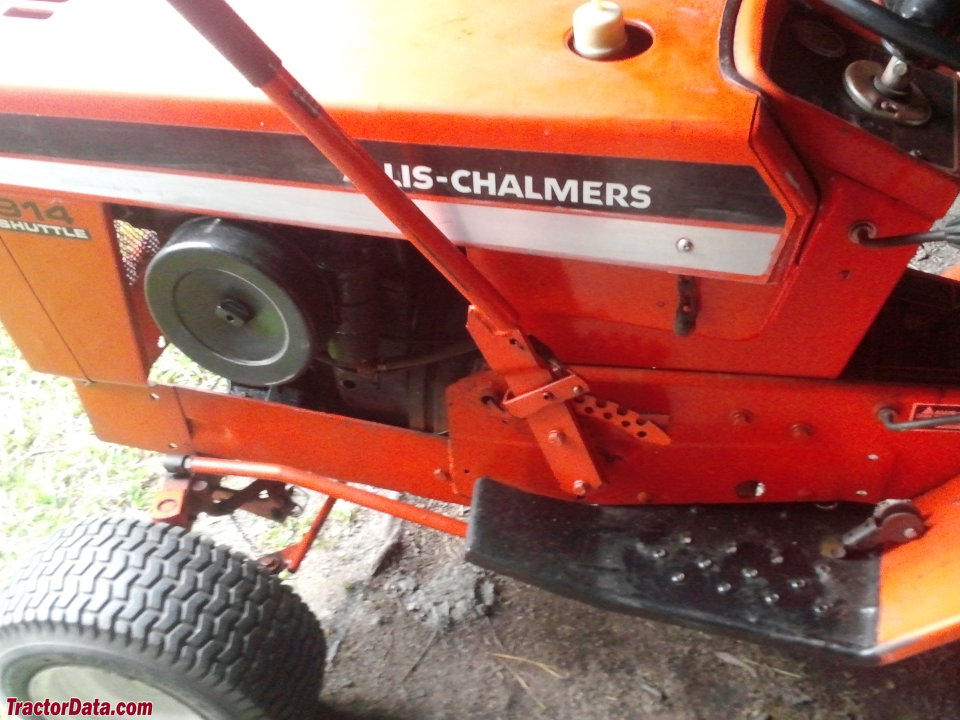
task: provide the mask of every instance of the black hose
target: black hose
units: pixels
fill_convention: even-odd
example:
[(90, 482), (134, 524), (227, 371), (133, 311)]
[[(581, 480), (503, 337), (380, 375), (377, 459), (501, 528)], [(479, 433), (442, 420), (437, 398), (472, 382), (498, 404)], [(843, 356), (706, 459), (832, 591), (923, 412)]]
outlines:
[(837, 11), (862, 26), (889, 40), (899, 46), (942, 64), (956, 71), (960, 71), (960, 44), (940, 35), (936, 31), (925, 28), (910, 21), (887, 9), (868, 0), (819, 0), (825, 5)]
[(405, 358), (401, 358), (380, 363), (375, 366), (378, 371), (387, 371), (412, 368), (422, 366), (468, 354), (477, 350), (476, 344), (471, 340), (466, 340), (428, 354)]
[(900, 246), (921, 244), (929, 242), (948, 242), (947, 235), (942, 231), (930, 231), (928, 232), (878, 238), (861, 237), (854, 241), (863, 247), (874, 248), (898, 247)]
[[(466, 355), (477, 351), (477, 346), (472, 340), (466, 339), (428, 353), (419, 355), (402, 357), (369, 365), (369, 369), (381, 372), (415, 368)], [(316, 358), (320, 363), (344, 370), (359, 371), (363, 366), (340, 362), (327, 355), (321, 355)]]

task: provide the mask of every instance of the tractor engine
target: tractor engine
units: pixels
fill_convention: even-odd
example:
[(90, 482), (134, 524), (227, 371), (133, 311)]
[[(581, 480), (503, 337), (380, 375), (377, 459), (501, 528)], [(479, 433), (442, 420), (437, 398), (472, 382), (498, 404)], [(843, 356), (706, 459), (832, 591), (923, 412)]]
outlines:
[(147, 266), (144, 286), (148, 307), (164, 337), (200, 366), (229, 380), (231, 393), (431, 432), (446, 431), (444, 390), (449, 383), (475, 370), (480, 356), (465, 330), (466, 302), (408, 243), (388, 239), (210, 217), (166, 217), (136, 220), (141, 224), (170, 228), (168, 239)]

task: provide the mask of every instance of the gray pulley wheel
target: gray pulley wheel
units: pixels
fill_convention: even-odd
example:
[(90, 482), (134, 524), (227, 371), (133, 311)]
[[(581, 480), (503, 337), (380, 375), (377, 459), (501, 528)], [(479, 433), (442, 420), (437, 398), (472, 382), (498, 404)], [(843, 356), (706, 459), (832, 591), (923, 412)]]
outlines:
[(164, 335), (194, 361), (211, 371), (240, 384), (256, 386), (278, 385), (295, 379), (309, 367), (318, 345), (322, 314), (329, 306), (322, 291), (322, 279), (315, 265), (295, 243), (278, 236), (269, 235), (251, 227), (214, 218), (197, 218), (181, 225), (151, 261), (145, 277), (145, 290), (149, 309)]
[(0, 690), (21, 702), (66, 701), (108, 702), (112, 711), (120, 703), (150, 703), (153, 718), (194, 720), (316, 720), (325, 649), (322, 631), (312, 613), (288, 587), (258, 569), (253, 562), (178, 527), (121, 519), (91, 519), (68, 526), (50, 538), (31, 561), (12, 575), (0, 592)]

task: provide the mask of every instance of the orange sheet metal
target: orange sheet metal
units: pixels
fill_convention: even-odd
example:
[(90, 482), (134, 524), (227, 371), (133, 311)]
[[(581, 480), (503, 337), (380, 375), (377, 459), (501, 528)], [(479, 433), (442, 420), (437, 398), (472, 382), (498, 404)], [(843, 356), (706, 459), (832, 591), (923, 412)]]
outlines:
[(265, 463), (258, 463), (203, 457), (194, 457), (189, 460), (189, 470), (199, 474), (243, 476), (285, 482), (313, 490), (394, 516), (459, 537), (466, 537), (467, 523), (431, 511), (388, 498), (312, 473), (287, 466)]
[(174, 388), (161, 386), (153, 387), (130, 386), (83, 382), (76, 382), (75, 386), (96, 434), (102, 440), (159, 452), (184, 454), (191, 452), (190, 428), (185, 420)]
[(916, 501), (930, 528), (921, 539), (889, 550), (881, 560), (880, 605), (876, 654), (882, 663), (892, 662), (960, 638), (960, 593), (956, 592), (960, 576), (960, 476), (921, 496)]
[(960, 264), (952, 266), (943, 272), (941, 276), (948, 278), (952, 280), (960, 281)]
[[(481, 271), (490, 276), (510, 302), (522, 310), (522, 328), (549, 347), (564, 363), (634, 367), (658, 367), (774, 375), (838, 377), (872, 321), (877, 309), (894, 288), (914, 250), (908, 247), (877, 251), (847, 241), (847, 228), (863, 216), (863, 208), (871, 208), (870, 220), (896, 234), (930, 226), (928, 222), (866, 187), (840, 178), (824, 189), (817, 231), (807, 239), (802, 252), (803, 261), (790, 268), (782, 284), (759, 285), (712, 278), (697, 279), (702, 303), (695, 332), (680, 338), (672, 331), (678, 302), (676, 277), (659, 271), (471, 248), (468, 254)], [(842, 312), (843, 323), (823, 321)], [(798, 348), (814, 348), (816, 352), (798, 352)]]
[[(587, 381), (593, 395), (604, 401), (611, 401), (654, 421), (671, 439), (669, 446), (644, 442), (620, 429), (615, 413), (610, 422), (597, 415), (578, 418), (607, 483), (588, 499), (598, 504), (744, 502), (737, 489), (742, 482), (763, 482), (764, 493), (750, 502), (831, 501), (875, 502), (890, 497), (915, 497), (960, 473), (960, 459), (956, 452), (960, 434), (952, 431), (890, 432), (876, 419), (876, 408), (889, 405), (904, 412), (915, 404), (960, 405), (960, 393), (927, 386), (904, 386), (701, 373), (574, 366), (572, 370)], [(453, 464), (451, 475), (464, 493), (472, 480), (487, 475), (526, 491), (559, 497), (527, 424), (509, 415), (492, 401), (502, 390), (502, 381), (490, 373), (479, 373), (455, 384), (448, 393)]]
[(3, 301), (0, 305), (0, 322), (14, 340), (33, 370), (77, 378), (83, 377), (83, 372), (48, 314), (0, 238), (0, 287), (2, 291)]
[(134, 327), (122, 274), (123, 268), (110, 217), (105, 206), (99, 201), (62, 196), (43, 191), (0, 187), (0, 219), (4, 219), (3, 242), (79, 364), (84, 376), (96, 381), (146, 385), (148, 362), (141, 339)]
[(468, 503), (470, 495), (457, 495), (449, 475), (449, 441), (443, 437), (346, 417), (244, 398), (177, 387), (177, 394), (191, 429), (194, 452), (221, 457), (241, 457), (253, 461), (291, 465), (327, 476), (388, 489), (393, 489), (447, 502)]
[(448, 439), (437, 436), (331, 414), (222, 394), (169, 386), (142, 387), (78, 382), (76, 387), (98, 437), (106, 441), (167, 453), (200, 453), (225, 457), (243, 457), (252, 461), (287, 464), (343, 480), (407, 492), (423, 497), (462, 504), (470, 502), (470, 486), (458, 494), (449, 474)]
[[(280, 13), (269, 2), (231, 2), (282, 57), (285, 63), (354, 136), (396, 141), (632, 156), (637, 154), (674, 160), (698, 160), (708, 155), (718, 162), (752, 162), (752, 155), (743, 140), (756, 100), (750, 92), (725, 82), (717, 62), (717, 38), (726, 0), (684, 0), (674, 3), (622, 0), (625, 16), (649, 28), (655, 39), (648, 53), (614, 63), (586, 61), (569, 50), (565, 41), (575, 3), (511, 3), (508, 9), (487, 0), (433, 0), (418, 3), (414, 13), (406, 3), (382, 0), (338, 4), (337, 22), (330, 22), (323, 3), (299, 1)], [(6, 112), (102, 118), (168, 124), (291, 132), (290, 122), (244, 87), (181, 21), (163, 8), (91, 3), (84, 12), (56, 18), (73, 32), (62, 34), (60, 52), (73, 61), (51, 73), (47, 49), (25, 39), (8, 49), (18, 61), (0, 81), (0, 101)], [(118, 37), (115, 28), (142, 22), (145, 12), (157, 29), (156, 48), (178, 47), (178, 58), (158, 61), (158, 53), (139, 52), (144, 41)], [(101, 53), (90, 53), (90, 45), (102, 43), (118, 49), (111, 55), (125, 58), (124, 66), (106, 74)]]

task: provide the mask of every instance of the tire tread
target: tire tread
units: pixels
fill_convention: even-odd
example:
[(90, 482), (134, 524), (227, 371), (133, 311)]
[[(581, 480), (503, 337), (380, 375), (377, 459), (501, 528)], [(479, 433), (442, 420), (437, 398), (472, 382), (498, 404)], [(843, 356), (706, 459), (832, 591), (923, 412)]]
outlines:
[(18, 569), (0, 591), (0, 637), (31, 626), (78, 632), (87, 637), (103, 638), (161, 662), (209, 688), (217, 688), (243, 704), (244, 697), (266, 717), (282, 720), (300, 720), (308, 708), (315, 708), (321, 682), (325, 648), (322, 631), (315, 617), (297, 595), (276, 578), (263, 573), (248, 559), (178, 527), (119, 518), (91, 518), (64, 527), (45, 542), (34, 560)]

